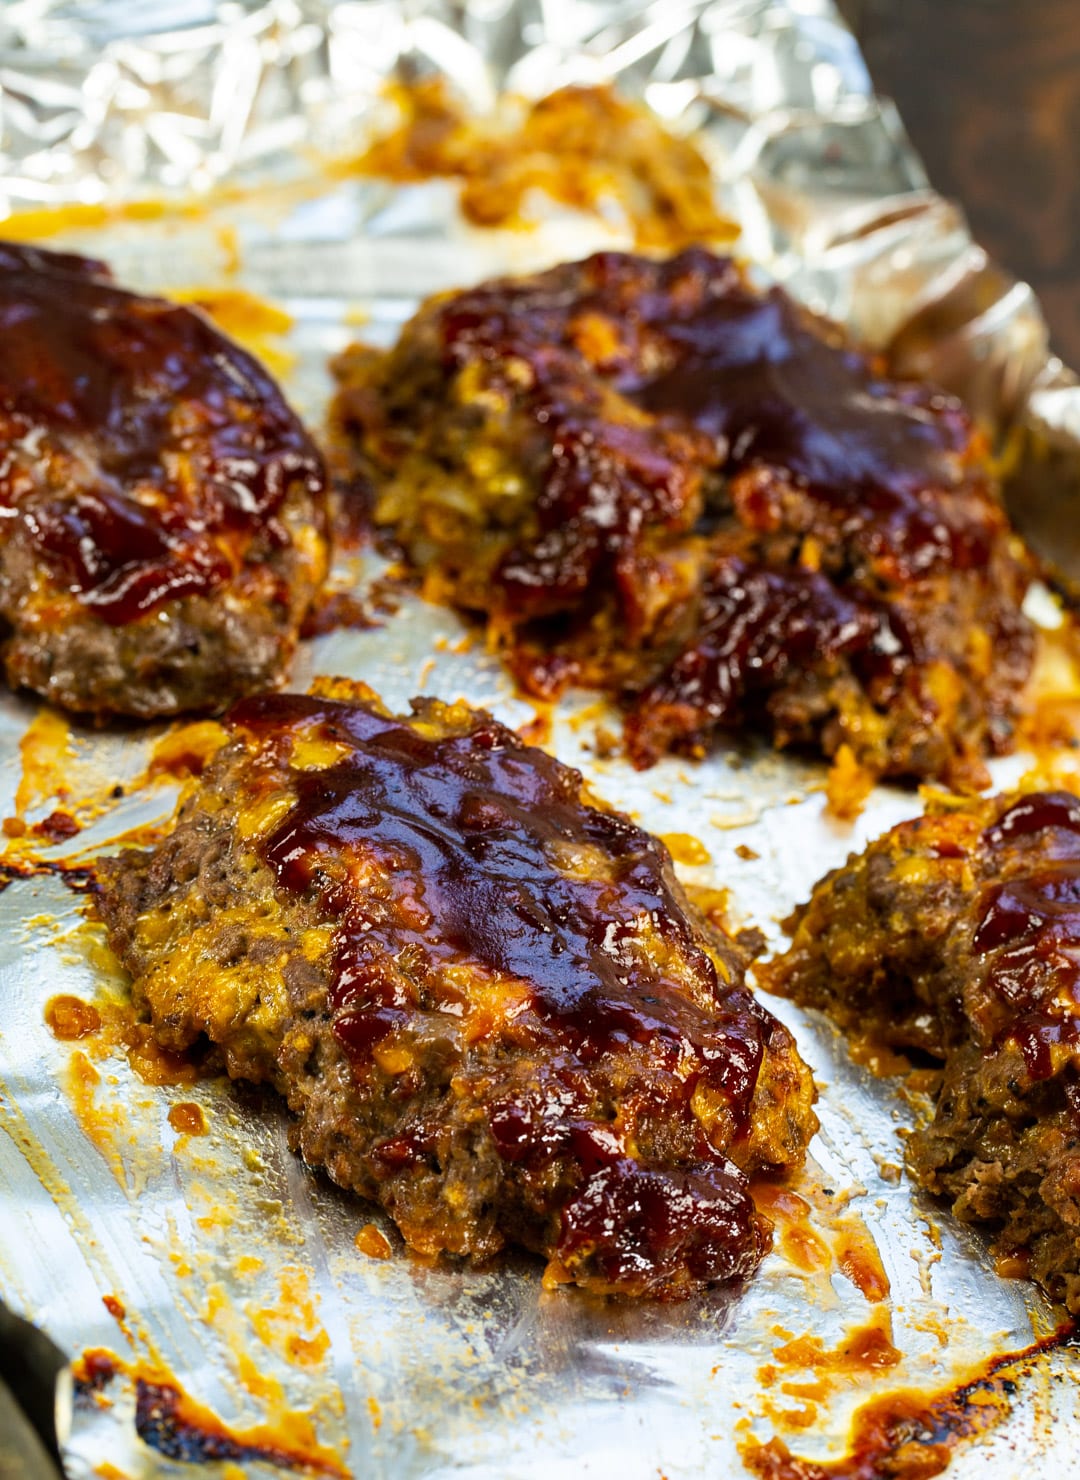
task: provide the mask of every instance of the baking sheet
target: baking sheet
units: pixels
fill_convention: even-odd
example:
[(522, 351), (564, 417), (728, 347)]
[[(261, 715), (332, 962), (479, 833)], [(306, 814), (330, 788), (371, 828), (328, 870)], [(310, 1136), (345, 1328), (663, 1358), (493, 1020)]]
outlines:
[[(852, 1409), (875, 1392), (939, 1386), (992, 1353), (1024, 1347), (1053, 1328), (1056, 1317), (1029, 1286), (996, 1278), (980, 1242), (898, 1178), (901, 1132), (915, 1111), (850, 1061), (832, 1030), (777, 1002), (821, 1084), (821, 1133), (812, 1148), (819, 1197), (865, 1221), (889, 1275), (898, 1366), (836, 1387), (801, 1429), (782, 1417), (807, 1405), (761, 1380), (785, 1334), (813, 1333), (828, 1347), (868, 1319), (867, 1301), (832, 1265), (807, 1273), (781, 1241), (749, 1287), (674, 1306), (604, 1302), (541, 1288), (538, 1262), (511, 1258), (480, 1272), (408, 1259), (385, 1218), (306, 1170), (287, 1150), (284, 1113), (270, 1100), (217, 1082), (154, 1089), (135, 1078), (123, 1056), (95, 1058), (94, 1040), (59, 1045), (42, 1020), (50, 996), (120, 990), (81, 902), (57, 877), (15, 881), (0, 897), (0, 1295), (73, 1353), (105, 1346), (146, 1371), (157, 1366), (235, 1428), (263, 1422), (282, 1445), (364, 1476), (675, 1476), (739, 1474), (745, 1437), (779, 1434), (802, 1455), (842, 1455)], [(872, 101), (857, 52), (826, 4), (718, 3), (680, 6), (422, 6), (402, 17), (380, 5), (291, 8), (322, 35), (381, 37), (370, 84), (405, 57), (440, 61), (481, 100), (494, 79), (541, 91), (562, 81), (616, 74), (668, 116), (709, 125), (725, 201), (744, 225), (744, 247), (805, 296), (884, 341), (942, 284), (969, 285), (984, 272), (954, 212), (930, 194), (891, 114)], [(503, 270), (523, 270), (628, 240), (623, 226), (551, 212), (534, 232), (477, 233), (459, 221), (447, 182), (403, 188), (336, 176), (297, 195), (217, 204), (202, 216), (91, 229), (73, 219), (56, 244), (93, 245), (132, 286), (171, 291), (227, 281), (280, 302), (294, 316), (287, 387), (298, 407), (317, 423), (329, 392), (325, 358), (356, 336), (388, 344), (420, 295)], [(679, 872), (691, 882), (730, 888), (734, 915), (779, 939), (778, 920), (849, 850), (920, 808), (916, 794), (880, 787), (853, 826), (826, 816), (822, 767), (738, 746), (696, 765), (668, 760), (644, 775), (592, 751), (602, 706), (583, 694), (559, 705), (548, 744), (649, 829), (699, 839), (711, 861)], [(364, 678), (395, 708), (419, 691), (468, 700), (517, 725), (536, 716), (454, 615), (406, 595), (376, 630), (335, 632), (304, 645), (292, 677), (297, 688), (318, 672)], [(989, 307), (934, 339), (911, 334), (907, 352), (959, 377), (988, 413), (1013, 412), (1027, 385), (1054, 372), (1031, 296), (1007, 284)], [(1059, 1349), (1023, 1382), (1008, 1420), (954, 1459), (952, 1474), (1012, 1477), (1037, 1456), (1055, 1476), (1079, 1475), (1074, 1357)], [(130, 1385), (120, 1378), (78, 1411), (67, 1463), (71, 1476), (185, 1473), (134, 1437)], [(139, 734), (73, 730), (61, 767), (76, 796), (101, 798), (143, 774), (160, 728)], [(168, 816), (175, 792), (160, 785), (111, 802), (75, 841), (42, 856), (80, 854), (130, 827)], [(18, 746), (40, 711), (8, 695), (0, 701), (0, 816), (11, 815), (22, 770)], [(370, 95), (318, 46), (325, 108)], [(202, 1103), (210, 1134), (178, 1137), (166, 1118), (174, 1102)], [(353, 1240), (372, 1221), (391, 1235), (392, 1258), (370, 1259)], [(102, 8), (35, 6), (58, 46), (73, 12)], [(379, 566), (370, 555), (338, 572), (363, 591)], [(115, 189), (136, 195), (162, 173), (134, 169)], [(8, 182), (28, 179), (8, 133)], [(285, 25), (287, 7), (244, 6), (245, 26), (274, 10)], [(994, 767), (1000, 785), (1024, 769), (1019, 757)], [(72, 154), (70, 179), (87, 179), (86, 158)], [(55, 804), (42, 795), (26, 814), (32, 822)], [(244, 1474), (273, 1473), (247, 1458)], [(823, 1239), (831, 1219), (811, 1215)]]

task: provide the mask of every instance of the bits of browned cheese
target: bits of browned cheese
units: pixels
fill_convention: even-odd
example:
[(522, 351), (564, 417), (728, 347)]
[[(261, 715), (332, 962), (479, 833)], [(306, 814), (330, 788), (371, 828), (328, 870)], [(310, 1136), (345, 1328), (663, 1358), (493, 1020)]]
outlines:
[(757, 971), (768, 987), (828, 1013), (864, 1047), (867, 1039), (890, 1049), (919, 1049), (944, 1063), (930, 1085), (936, 1101), (933, 1120), (906, 1140), (908, 1168), (920, 1184), (947, 1197), (960, 1220), (988, 1225), (996, 1253), (1010, 1271), (1028, 1271), (1055, 1299), (1080, 1312), (1080, 1244), (1074, 1208), (1080, 1183), (1080, 799), (1066, 792), (1035, 792), (986, 800), (940, 799), (922, 819), (902, 824), (825, 878), (792, 920), (793, 943), (788, 953)]
[(225, 722), (232, 736), (182, 807), (172, 835), (150, 853), (129, 852), (104, 866), (100, 906), (114, 945), (135, 976), (134, 995), (168, 1051), (181, 1050), (203, 1033), (222, 1049), (231, 1074), (274, 1082), (297, 1114), (296, 1142), (308, 1161), (386, 1206), (414, 1250), (486, 1257), (511, 1242), (548, 1256), (551, 1277), (603, 1290), (679, 1296), (703, 1284), (750, 1274), (768, 1245), (768, 1222), (754, 1211), (746, 1177), (755, 1167), (799, 1165), (814, 1127), (811, 1080), (787, 1032), (746, 990), (742, 947), (700, 918), (681, 892), (665, 847), (620, 815), (593, 805), (579, 775), (478, 711), (417, 699), (410, 717), (392, 716), (364, 688), (337, 681), (310, 695), (261, 696), (235, 706)]
[(0, 242), (0, 321), (9, 329), (0, 379), (0, 614), (9, 628), (1, 650), (10, 683), (36, 689), (63, 707), (99, 714), (155, 715), (216, 706), (278, 677), (295, 647), (301, 619), (327, 567), (326, 476), (321, 456), (266, 371), (196, 310), (117, 288), (102, 262)]
[(734, 262), (695, 247), (663, 261), (608, 252), (531, 277), (499, 280), (427, 302), (390, 352), (348, 351), (340, 359), (332, 435), (373, 497), (372, 518), (394, 533), (425, 578), (428, 595), (486, 615), (518, 681), (535, 697), (553, 698), (570, 682), (598, 685), (625, 701), (629, 754), (644, 766), (671, 748), (698, 755), (719, 733), (751, 729), (841, 758), (832, 797), (839, 810), (856, 810), (867, 786), (880, 774), (984, 781), (983, 757), (1009, 748), (1033, 649), (1032, 629), (1020, 609), (1032, 572), (997, 500), (985, 446), (960, 403), (929, 385), (891, 379), (879, 359), (848, 342), (837, 326), (815, 319), (777, 288), (759, 292)]
[(673, 249), (696, 241), (729, 242), (738, 228), (717, 211), (712, 170), (695, 141), (672, 132), (645, 106), (621, 98), (610, 88), (569, 86), (528, 105), (509, 98), (489, 117), (473, 116), (438, 77), (392, 91), (402, 116), (397, 126), (373, 142), (357, 162), (360, 171), (405, 182), (441, 177), (457, 178), (462, 184), (461, 209), (472, 223), (487, 227), (523, 224), (531, 191), (540, 191), (561, 204), (592, 213), (613, 202), (621, 209), (640, 246)]

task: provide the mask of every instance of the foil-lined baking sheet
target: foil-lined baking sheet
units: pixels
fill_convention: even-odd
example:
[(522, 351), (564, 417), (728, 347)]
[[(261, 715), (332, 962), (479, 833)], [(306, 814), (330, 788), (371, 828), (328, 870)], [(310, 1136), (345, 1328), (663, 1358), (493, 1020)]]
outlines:
[[(900, 1173), (902, 1133), (918, 1110), (853, 1063), (830, 1028), (778, 1002), (823, 1090), (807, 1188), (809, 1243), (785, 1235), (747, 1290), (718, 1292), (681, 1306), (603, 1302), (541, 1287), (538, 1262), (510, 1257), (481, 1272), (410, 1260), (383, 1216), (306, 1170), (287, 1150), (285, 1113), (269, 1098), (215, 1081), (152, 1088), (95, 1042), (57, 1043), (43, 1021), (46, 1000), (61, 992), (100, 1002), (124, 992), (81, 899), (58, 876), (16, 880), (0, 897), (0, 1297), (38, 1322), (71, 1354), (107, 1347), (139, 1374), (169, 1378), (252, 1444), (232, 1456), (245, 1474), (274, 1473), (251, 1448), (360, 1477), (738, 1476), (748, 1439), (780, 1434), (796, 1454), (841, 1457), (854, 1408), (879, 1392), (942, 1387), (994, 1354), (1023, 1348), (1053, 1330), (1057, 1317), (1029, 1285), (997, 1278), (980, 1239), (916, 1193)], [(811, 302), (963, 391), (993, 423), (1038, 413), (1063, 462), (1075, 409), (1066, 372), (1049, 359), (1039, 307), (973, 247), (957, 211), (931, 193), (891, 108), (874, 101), (855, 45), (824, 0), (630, 4), (491, 1), (460, 4), (97, 4), (18, 0), (0, 12), (0, 171), (10, 207), (207, 194), (204, 211), (102, 225), (74, 211), (53, 239), (107, 256), (122, 282), (162, 292), (230, 284), (279, 302), (292, 316), (285, 384), (297, 407), (317, 425), (330, 392), (326, 358), (355, 336), (386, 345), (424, 293), (629, 242), (629, 223), (541, 209), (533, 231), (478, 232), (461, 221), (451, 181), (392, 187), (333, 167), (387, 119), (387, 78), (440, 71), (480, 109), (506, 86), (537, 95), (567, 81), (618, 81), (676, 127), (701, 129), (724, 205), (742, 225), (742, 250)], [(696, 764), (667, 760), (646, 774), (596, 752), (596, 725), (618, 725), (590, 695), (559, 704), (546, 743), (652, 831), (697, 841), (680, 873), (691, 883), (730, 889), (733, 916), (780, 940), (779, 921), (826, 869), (920, 805), (915, 793), (879, 787), (854, 825), (827, 815), (823, 767), (739, 746)], [(34, 821), (50, 812), (49, 768), (82, 805), (83, 833), (42, 857), (85, 856), (127, 829), (168, 817), (175, 789), (138, 785), (162, 732), (60, 730), (27, 700), (0, 699), (0, 813)], [(420, 691), (470, 701), (519, 726), (537, 716), (456, 616), (403, 593), (365, 631), (337, 631), (304, 645), (291, 679), (299, 689), (317, 672), (361, 677), (396, 708)], [(1054, 1476), (1080, 1475), (1074, 1357), (1062, 1348), (1033, 1363), (1004, 1420), (952, 1459), (956, 1476), (1014, 1477), (1036, 1459)], [(838, 1218), (865, 1224), (888, 1274), (895, 1365), (828, 1380), (811, 1399), (816, 1373), (776, 1372), (776, 1349), (805, 1334), (832, 1350), (876, 1314), (827, 1249)], [(122, 1373), (77, 1410), (66, 1469), (76, 1477), (189, 1472), (136, 1437), (132, 1383)], [(363, 594), (381, 566), (374, 556), (342, 558), (337, 576)], [(196, 1101), (205, 1109), (207, 1136), (174, 1130), (169, 1108)], [(392, 1257), (374, 1259), (354, 1242), (367, 1223), (388, 1234)], [(994, 768), (1001, 785), (1024, 769), (1019, 757)]]

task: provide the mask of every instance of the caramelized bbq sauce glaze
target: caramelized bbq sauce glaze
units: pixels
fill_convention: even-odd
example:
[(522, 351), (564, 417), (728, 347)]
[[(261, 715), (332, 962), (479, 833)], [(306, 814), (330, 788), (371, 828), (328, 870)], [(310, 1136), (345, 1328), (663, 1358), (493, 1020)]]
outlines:
[[(628, 1289), (682, 1266), (695, 1283), (749, 1274), (767, 1248), (767, 1225), (756, 1216), (743, 1171), (712, 1145), (690, 1109), (696, 1092), (707, 1091), (726, 1106), (729, 1143), (745, 1139), (769, 1018), (743, 987), (726, 985), (674, 893), (670, 859), (661, 844), (622, 817), (581, 805), (581, 777), (482, 714), (468, 733), (433, 739), (371, 707), (314, 697), (273, 695), (246, 699), (232, 709), (227, 724), (264, 742), (275, 766), (288, 765), (292, 734), (302, 731), (343, 747), (341, 758), (325, 769), (288, 775), (295, 803), (259, 846), (285, 892), (315, 900), (337, 934), (330, 997), (334, 1032), (361, 1078), (380, 1043), (418, 1011), (468, 1012), (467, 993), (457, 1001), (448, 969), (460, 964), (520, 984), (523, 998), (507, 1032), (548, 1061), (532, 1086), (488, 1105), (489, 1129), (500, 1158), (535, 1173), (567, 1157), (580, 1168), (581, 1191), (563, 1210), (559, 1257), (598, 1247), (605, 1282)], [(636, 1158), (617, 1119), (604, 1124), (588, 1114), (591, 1068), (630, 1044), (645, 1046), (657, 1071), (666, 1070), (663, 1108), (685, 1119), (697, 1138), (692, 1165), (650, 1165)], [(397, 1167), (422, 1159), (431, 1151), (418, 1132), (391, 1137), (378, 1154)], [(682, 973), (669, 976), (640, 938), (648, 927)], [(591, 851), (611, 865), (608, 879), (571, 872)], [(363, 888), (364, 859), (375, 860), (380, 887)], [(639, 1081), (632, 1092), (645, 1101), (650, 1087)], [(694, 1001), (686, 981), (691, 973), (700, 998)]]
[[(812, 318), (781, 290), (755, 291), (734, 262), (698, 248), (661, 262), (610, 252), (524, 280), (499, 280), (437, 301), (427, 310), (444, 378), (477, 372), (531, 423), (521, 463), (536, 488), (534, 518), (503, 553), (479, 597), (501, 627), (515, 633), (514, 670), (528, 688), (549, 698), (584, 673), (570, 635), (606, 602), (613, 603), (615, 631), (644, 654), (629, 689), (640, 691), (627, 731), (631, 753), (640, 764), (714, 726), (760, 721), (770, 694), (791, 674), (845, 661), (880, 713), (904, 690), (932, 726), (938, 708), (918, 669), (935, 654), (916, 602), (895, 599), (939, 583), (927, 605), (939, 605), (956, 576), (987, 574), (992, 561), (1007, 561), (985, 621), (1000, 671), (1022, 682), (1031, 660), (1031, 630), (1017, 608), (1028, 578), (985, 474), (983, 446), (960, 402), (930, 387), (888, 379), (879, 360), (848, 345), (836, 327)], [(393, 409), (378, 435), (392, 462), (406, 406)]]
[[(946, 566), (964, 569), (984, 563), (1001, 521), (994, 508), (973, 500), (946, 459), (965, 452), (973, 432), (961, 403), (926, 386), (886, 380), (872, 358), (830, 335), (778, 288), (761, 294), (748, 286), (734, 261), (695, 248), (659, 264), (611, 252), (523, 284), (504, 280), (457, 295), (441, 314), (444, 353), (453, 365), (481, 357), (510, 366), (523, 361), (532, 373), (531, 410), (546, 428), (554, 449), (541, 483), (539, 540), (505, 558), (498, 578), (513, 598), (554, 605), (588, 581), (589, 564), (630, 547), (643, 523), (658, 517), (674, 521), (685, 515), (703, 471), (769, 470), (842, 515), (845, 537), (901, 579)], [(604, 428), (593, 418), (603, 407), (576, 394), (581, 354), (575, 336), (587, 336), (592, 314), (616, 319), (623, 334), (589, 368), (652, 416), (670, 422), (674, 451), (697, 459), (700, 471), (672, 465), (654, 450), (653, 429)], [(584, 522), (580, 542), (556, 541), (557, 532)], [(780, 492), (763, 481), (756, 500), (765, 505)], [(579, 289), (572, 301), (560, 290), (559, 271)]]
[[(253, 358), (223, 337), (205, 318), (191, 309), (123, 291), (112, 285), (107, 267), (97, 261), (0, 242), (0, 322), (5, 345), (0, 377), (0, 516), (21, 519), (43, 561), (86, 605), (111, 626), (125, 625), (179, 597), (210, 592), (231, 578), (256, 530), (272, 545), (288, 543), (288, 534), (274, 519), (292, 483), (301, 481), (318, 496), (325, 477), (320, 457), (273, 382)], [(82, 462), (89, 437), (97, 467), (73, 494), (65, 486), (63, 459), (50, 466), (54, 448)]]
[[(1003, 882), (990, 884), (983, 892), (972, 948), (983, 969), (983, 985), (988, 1001), (984, 1032), (996, 1046), (1011, 1039), (1021, 1051), (1031, 1080), (1046, 1080), (1056, 1071), (1053, 1049), (1057, 1045), (1075, 1045), (1080, 1037), (1080, 798), (1064, 792), (1030, 793), (1007, 807), (981, 835), (984, 877), (994, 878), (996, 857), (1030, 848), (1030, 863), (1012, 868)], [(1071, 1076), (1066, 1091), (1075, 1114), (1080, 1118), (1080, 1081)]]

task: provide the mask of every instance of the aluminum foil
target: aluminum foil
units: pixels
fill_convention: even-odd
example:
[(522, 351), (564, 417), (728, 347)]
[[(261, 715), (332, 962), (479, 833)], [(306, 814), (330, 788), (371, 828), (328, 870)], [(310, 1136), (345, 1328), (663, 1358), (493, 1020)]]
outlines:
[[(720, 196), (742, 225), (744, 251), (814, 307), (848, 322), (869, 341), (889, 348), (899, 369), (928, 376), (963, 395), (995, 435), (1011, 434), (1006, 496), (1017, 524), (1063, 582), (1080, 586), (1080, 537), (1061, 541), (1061, 527), (1080, 527), (1080, 391), (1049, 349), (1045, 321), (1029, 287), (1010, 278), (972, 240), (961, 212), (933, 192), (892, 105), (875, 98), (857, 47), (829, 0), (340, 0), (52, 0), (10, 0), (0, 11), (0, 211), (75, 202), (85, 208), (125, 200), (200, 197), (219, 189), (310, 182), (314, 161), (347, 156), (386, 119), (385, 82), (439, 73), (479, 111), (490, 107), (503, 88), (534, 97), (568, 82), (613, 82), (646, 101), (675, 128), (697, 130), (712, 151)], [(372, 266), (353, 252), (356, 229), (386, 205), (386, 191), (356, 182), (332, 246), (318, 212), (304, 223), (305, 268), (324, 281), (354, 280)], [(445, 191), (429, 228), (445, 242)], [(276, 269), (295, 284), (289, 256)]]
[[(918, 1196), (898, 1170), (912, 1109), (851, 1061), (831, 1029), (780, 1003), (823, 1090), (811, 1182), (871, 1231), (890, 1279), (893, 1335), (902, 1363), (837, 1384), (800, 1430), (777, 1413), (802, 1401), (767, 1386), (762, 1370), (786, 1336), (813, 1335), (829, 1348), (869, 1315), (865, 1298), (829, 1264), (808, 1272), (781, 1239), (751, 1286), (674, 1307), (594, 1302), (572, 1292), (542, 1292), (536, 1262), (508, 1259), (480, 1272), (409, 1260), (383, 1217), (305, 1169), (288, 1151), (281, 1107), (219, 1082), (152, 1089), (133, 1075), (124, 1057), (55, 1041), (42, 1019), (48, 997), (123, 992), (81, 903), (56, 877), (16, 881), (0, 898), (0, 1297), (41, 1324), (70, 1353), (106, 1346), (145, 1370), (159, 1367), (234, 1428), (264, 1422), (282, 1442), (317, 1443), (355, 1477), (725, 1476), (741, 1474), (740, 1445), (779, 1431), (799, 1454), (842, 1455), (852, 1410), (876, 1392), (939, 1386), (988, 1354), (1021, 1348), (1053, 1327), (1054, 1315), (1030, 1286), (996, 1278), (980, 1239)], [(131, 285), (167, 291), (229, 281), (279, 302), (291, 312), (289, 395), (315, 421), (326, 407), (326, 358), (357, 334), (388, 344), (420, 296), (501, 270), (522, 270), (629, 240), (625, 224), (550, 211), (532, 232), (477, 232), (461, 222), (449, 182), (397, 187), (319, 169), (318, 160), (354, 151), (387, 114), (381, 90), (388, 78), (441, 70), (481, 109), (505, 86), (537, 95), (567, 81), (619, 81), (677, 127), (701, 129), (747, 253), (806, 299), (968, 395), (991, 422), (1039, 418), (1043, 465), (1067, 460), (1076, 398), (1067, 373), (1049, 359), (1038, 306), (973, 247), (958, 211), (932, 194), (892, 109), (874, 100), (856, 47), (825, 0), (629, 4), (499, 0), (404, 7), (372, 1), (141, 5), (20, 0), (0, 12), (0, 172), (9, 207), (208, 193), (203, 214), (89, 229), (76, 212), (55, 240), (104, 254)], [(710, 861), (680, 869), (689, 882), (729, 888), (734, 915), (779, 939), (778, 920), (848, 851), (920, 808), (915, 794), (879, 787), (854, 826), (826, 815), (820, 767), (740, 747), (696, 765), (667, 761), (643, 776), (592, 748), (602, 706), (573, 696), (558, 707), (549, 744), (654, 832), (697, 838)], [(396, 707), (419, 691), (466, 699), (517, 725), (535, 716), (452, 614), (408, 597), (372, 631), (339, 631), (304, 645), (292, 683), (326, 672), (364, 678)], [(1077, 1475), (1078, 1398), (1069, 1352), (1057, 1351), (1020, 1387), (1010, 1418), (952, 1461), (956, 1476), (1015, 1477), (1036, 1458), (1055, 1476)], [(132, 789), (160, 732), (73, 731), (66, 739), (61, 778), (86, 802), (84, 833), (47, 857), (94, 852), (125, 829), (169, 815), (169, 788)], [(66, 1462), (71, 1476), (184, 1472), (135, 1438), (130, 1387), (120, 1378), (78, 1411)], [(0, 816), (12, 814), (33, 703), (0, 699)], [(170, 1106), (195, 1099), (206, 1109), (208, 1136), (183, 1136), (168, 1123)], [(377, 1261), (356, 1249), (355, 1234), (371, 1221), (391, 1234), (393, 1257)], [(363, 591), (377, 568), (372, 560), (337, 573)], [(24, 817), (44, 817), (56, 799), (22, 795)], [(995, 768), (1003, 786), (1024, 767), (1020, 757)], [(219, 186), (259, 187), (224, 199)]]

